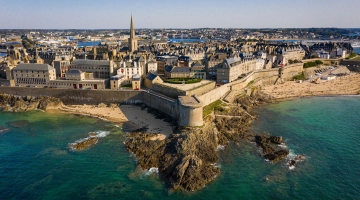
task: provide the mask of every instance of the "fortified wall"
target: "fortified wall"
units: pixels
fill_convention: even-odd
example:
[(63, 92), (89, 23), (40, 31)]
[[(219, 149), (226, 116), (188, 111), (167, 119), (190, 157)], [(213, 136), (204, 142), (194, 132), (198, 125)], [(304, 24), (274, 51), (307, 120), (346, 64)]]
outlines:
[[(224, 95), (232, 90), (242, 90), (247, 87), (253, 80), (253, 84), (264, 86), (268, 85), (272, 85), (276, 82), (279, 77), (279, 68), (272, 68), (274, 69), (262, 70), (253, 72), (241, 79), (227, 84), (225, 84), (198, 97), (202, 101), (204, 106), (208, 105), (213, 102), (223, 97)], [(294, 64), (287, 66), (283, 67), (281, 78), (284, 80), (290, 80), (293, 76), (297, 75), (303, 71), (303, 63)]]
[(350, 71), (359, 72), (360, 72), (360, 61), (358, 60), (343, 60), (339, 63), (342, 65), (346, 66)]
[[(274, 84), (280, 76), (278, 67), (275, 69), (265, 70), (253, 72), (243, 79), (226, 84), (211, 90), (208, 92), (200, 96), (187, 94), (185, 95), (181, 95), (176, 99), (172, 99), (165, 96), (145, 91), (125, 90), (121, 91), (107, 90), (81, 90), (54, 88), (35, 88), (13, 87), (0, 86), (0, 93), (3, 93), (22, 96), (50, 96), (59, 98), (66, 104), (85, 104), (96, 105), (100, 103), (111, 104), (109, 103), (124, 104), (132, 104), (143, 103), (148, 106), (167, 114), (178, 120), (180, 126), (203, 126), (203, 107), (221, 98), (227, 93), (231, 91), (242, 90), (251, 83), (258, 85), (267, 85)], [(287, 80), (303, 71), (303, 65), (300, 63), (283, 67), (281, 78)], [(214, 87), (211, 83), (207, 87)], [(201, 89), (197, 92), (203, 92)]]

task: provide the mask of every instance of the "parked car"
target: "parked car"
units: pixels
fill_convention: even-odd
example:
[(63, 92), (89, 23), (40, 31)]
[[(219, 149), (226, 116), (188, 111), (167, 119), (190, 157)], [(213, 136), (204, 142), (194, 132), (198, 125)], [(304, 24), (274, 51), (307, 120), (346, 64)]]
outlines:
[(321, 76), (321, 73), (316, 73), (315, 75), (317, 76)]

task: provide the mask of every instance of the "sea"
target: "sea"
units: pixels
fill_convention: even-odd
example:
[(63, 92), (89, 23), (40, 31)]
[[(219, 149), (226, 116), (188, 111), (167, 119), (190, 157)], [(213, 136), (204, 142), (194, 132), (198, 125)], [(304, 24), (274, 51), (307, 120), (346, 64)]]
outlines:
[[(323, 97), (301, 98), (258, 107), (255, 111), (258, 117), (251, 127), (252, 132), (283, 136), (283, 147), (288, 148), (290, 152), (289, 158), (299, 154), (304, 154), (306, 159), (291, 170), (284, 162), (272, 164), (264, 160), (259, 154), (260, 149), (250, 142), (233, 143), (223, 150), (218, 150), (220, 162), (216, 164), (221, 170), (219, 177), (199, 191), (193, 192), (169, 191), (155, 168), (145, 171), (136, 167), (136, 157), (127, 151), (124, 145), (124, 133), (120, 125), (94, 118), (77, 115), (34, 111), (23, 113), (0, 112), (0, 126), (10, 127), (7, 132), (0, 134), (0, 199), (168, 199), (306, 199), (360, 199), (360, 114), (360, 96), (339, 96), (337, 97)], [(87, 137), (93, 131), (100, 137), (97, 144), (83, 151), (74, 151), (69, 148), (69, 144)]]
[(360, 54), (360, 47), (355, 47), (354, 49), (353, 47), (353, 52), (359, 54)]
[(77, 47), (81, 47), (94, 46), (98, 46), (100, 43), (100, 41), (91, 41), (89, 42), (78, 42), (78, 43)]

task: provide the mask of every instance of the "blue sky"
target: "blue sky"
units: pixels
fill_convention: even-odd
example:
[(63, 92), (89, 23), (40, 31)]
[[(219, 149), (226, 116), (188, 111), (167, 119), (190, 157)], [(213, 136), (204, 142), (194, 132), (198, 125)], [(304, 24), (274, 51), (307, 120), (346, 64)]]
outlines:
[(174, 1), (170, 0), (76, 0), (0, 0), (0, 29), (9, 28), (50, 29), (56, 28), (61, 29), (120, 29), (129, 28), (130, 15), (133, 14), (136, 28), (201, 28), (205, 27), (218, 28), (286, 28), (293, 27), (297, 28), (314, 27), (340, 27), (360, 28), (360, 0), (178, 0)]

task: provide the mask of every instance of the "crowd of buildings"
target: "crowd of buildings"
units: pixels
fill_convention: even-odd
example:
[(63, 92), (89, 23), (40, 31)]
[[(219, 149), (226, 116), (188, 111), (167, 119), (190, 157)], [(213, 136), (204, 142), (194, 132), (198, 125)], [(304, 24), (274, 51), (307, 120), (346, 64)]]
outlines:
[[(215, 81), (219, 84), (229, 83), (241, 78), (256, 70), (264, 70), (300, 62), (305, 58), (318, 57), (326, 59), (335, 58), (343, 58), (353, 51), (350, 43), (342, 42), (317, 43), (310, 45), (293, 43), (256, 41), (242, 41), (238, 39), (266, 39), (270, 36), (254, 32), (250, 38), (244, 38), (241, 31), (231, 30), (195, 29), (191, 31), (184, 32), (180, 30), (166, 31), (157, 31), (141, 30), (136, 36), (133, 19), (131, 17), (129, 37), (106, 32), (102, 37), (106, 36), (110, 38), (117, 37), (123, 39), (122, 41), (106, 41), (91, 47), (74, 47), (72, 40), (81, 36), (60, 36), (67, 41), (67, 44), (54, 46), (53, 43), (44, 43), (42, 39), (33, 42), (40, 33), (34, 32), (18, 37), (12, 35), (6, 43), (0, 43), (0, 52), (6, 52), (7, 56), (0, 61), (0, 79), (12, 86), (68, 88), (79, 89), (108, 89), (117, 90), (125, 86), (131, 86), (133, 90), (138, 90), (143, 86), (152, 89), (152, 84), (161, 83), (164, 79), (175, 78), (188, 78), (205, 79)], [(167, 42), (169, 37), (180, 38), (185, 37), (190, 38), (206, 38), (210, 40), (192, 43), (182, 42)], [(276, 32), (275, 36), (280, 38), (281, 32)], [(89, 41), (97, 38), (86, 36)], [(47, 36), (49, 40), (58, 36)], [(209, 32), (212, 32), (212, 36), (208, 36)], [(32, 47), (28, 48), (30, 44), (34, 43)]]

